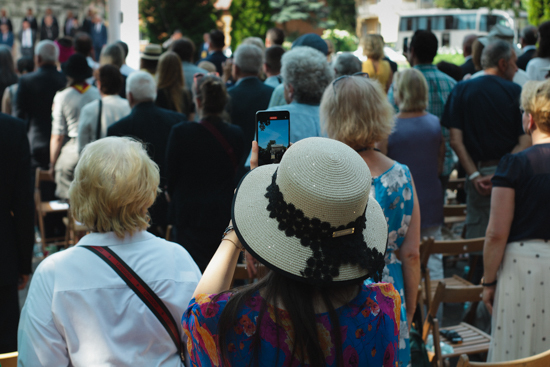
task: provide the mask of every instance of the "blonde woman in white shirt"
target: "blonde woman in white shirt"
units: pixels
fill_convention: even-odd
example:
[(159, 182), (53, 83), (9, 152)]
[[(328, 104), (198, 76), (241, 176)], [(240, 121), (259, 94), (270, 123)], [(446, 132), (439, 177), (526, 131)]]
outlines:
[[(79, 120), (78, 131), (78, 151), (81, 152), (84, 147), (89, 143), (106, 136), (108, 127), (115, 122), (126, 116), (130, 113), (131, 109), (127, 100), (118, 95), (121, 88), (123, 88), (123, 78), (118, 68), (113, 65), (107, 64), (98, 69), (95, 73), (96, 77), (96, 84), (99, 90), (101, 96), (101, 100), (96, 100), (87, 104), (82, 108)], [(101, 112), (101, 117), (98, 116)], [(98, 126), (100, 127), (99, 133)]]

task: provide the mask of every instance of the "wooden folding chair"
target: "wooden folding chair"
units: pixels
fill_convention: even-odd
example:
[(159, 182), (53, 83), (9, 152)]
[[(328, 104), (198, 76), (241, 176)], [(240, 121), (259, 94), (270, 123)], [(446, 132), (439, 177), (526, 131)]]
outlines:
[[(463, 354), (473, 354), (484, 353), (488, 351), (491, 339), (489, 335), (469, 324), (462, 322), (458, 325), (444, 328), (439, 328), (439, 321), (436, 317), (437, 311), (441, 303), (452, 303), (479, 302), (482, 298), (483, 286), (470, 286), (448, 287), (444, 281), (439, 281), (423, 327), (423, 340), (426, 341), (430, 331), (432, 331), (434, 348), (434, 353), (432, 361), (434, 366), (444, 367), (443, 360), (447, 358), (457, 357)], [(451, 341), (440, 335), (440, 330), (456, 331), (463, 339), (462, 343), (454, 345)], [(443, 354), (440, 347), (440, 341), (447, 343), (453, 347), (453, 353)]]
[(465, 222), (466, 218), (466, 204), (458, 204), (456, 205), (444, 205), (443, 210), (444, 220), (444, 224), (451, 224)]
[[(423, 297), (424, 303), (428, 308), (431, 303), (437, 287), (440, 280), (432, 282), (430, 276), (427, 266), (430, 254), (441, 254), (444, 256), (458, 255), (475, 252), (482, 251), (484, 243), (484, 237), (474, 239), (446, 240), (435, 241), (433, 238), (424, 238), (421, 244), (421, 253), (420, 257), (421, 263), (421, 276), (423, 284)], [(453, 277), (441, 279), (449, 286), (468, 286), (473, 285), (471, 282), (455, 274)]]
[(481, 362), (470, 362), (467, 355), (461, 355), (457, 365), (457, 367), (546, 367), (550, 366), (550, 350), (537, 354), (537, 355), (525, 358), (504, 362), (485, 363)]
[(53, 201), (42, 201), (40, 188), (42, 182), (54, 182), (47, 171), (37, 168), (36, 172), (35, 187), (34, 192), (35, 206), (37, 214), (41, 238), (42, 252), (46, 255), (46, 244), (49, 243), (65, 240), (65, 237), (58, 237), (46, 238), (44, 222), (44, 217), (49, 214), (56, 213), (67, 213), (68, 211), (69, 205), (61, 202), (57, 200)]
[(72, 245), (76, 244), (80, 238), (79, 238), (78, 234), (86, 233), (90, 231), (90, 229), (84, 225), (80, 223), (76, 222), (72, 214), (71, 210), (68, 210), (68, 216), (63, 218), (63, 222), (66, 226), (65, 245), (65, 249)]
[(17, 364), (18, 352), (12, 352), (8, 353), (0, 354), (0, 365), (3, 367), (17, 367)]

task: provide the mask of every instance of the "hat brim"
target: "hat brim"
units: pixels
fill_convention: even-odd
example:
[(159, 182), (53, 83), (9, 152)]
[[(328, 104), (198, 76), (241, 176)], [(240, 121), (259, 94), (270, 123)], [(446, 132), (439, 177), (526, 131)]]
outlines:
[[(232, 212), (232, 219), (236, 234), (247, 251), (260, 262), (269, 268), (284, 275), (297, 280), (314, 284), (322, 282), (306, 277), (302, 274), (306, 266), (307, 259), (311, 257), (313, 253), (309, 247), (302, 246), (299, 239), (295, 236), (287, 237), (285, 232), (278, 229), (278, 223), (276, 218), (270, 218), (267, 208), (269, 201), (265, 196), (268, 187), (272, 181), (272, 177), (279, 165), (271, 164), (256, 168), (243, 177), (237, 188), (233, 199)], [(387, 246), (387, 224), (382, 209), (374, 198), (370, 196), (366, 212), (366, 228), (362, 233), (367, 246), (385, 255)], [(340, 274), (331, 281), (335, 283), (348, 283), (367, 278), (371, 275), (366, 270), (357, 265), (345, 264), (340, 267)]]
[(67, 62), (61, 64), (61, 66), (63, 73), (67, 76), (72, 78), (76, 80), (84, 80), (89, 78), (93, 76), (93, 70), (89, 67), (85, 70), (87, 71), (76, 73), (78, 72), (74, 72), (71, 70), (67, 69), (68, 64), (68, 60)]
[(158, 60), (160, 59), (160, 55), (156, 56), (157, 55), (151, 55), (141, 54), (141, 58), (143, 59), (150, 60)]

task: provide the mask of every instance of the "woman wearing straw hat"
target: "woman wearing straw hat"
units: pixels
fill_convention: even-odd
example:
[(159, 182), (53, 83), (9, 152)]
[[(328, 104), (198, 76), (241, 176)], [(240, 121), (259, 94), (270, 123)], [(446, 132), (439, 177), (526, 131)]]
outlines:
[[(391, 284), (362, 284), (366, 278), (378, 279), (383, 271), (387, 237), (387, 228), (383, 213), (375, 199), (369, 196), (371, 176), (368, 166), (355, 151), (342, 143), (324, 138), (309, 138), (300, 141), (287, 150), (280, 164), (266, 165), (254, 169), (243, 178), (235, 193), (232, 211), (232, 224), (225, 232), (218, 250), (203, 275), (188, 309), (183, 317), (183, 325), (189, 340), (188, 348), (193, 363), (204, 366), (236, 366), (259, 365), (288, 366), (346, 366), (351, 364), (363, 366), (394, 366), (398, 345), (400, 298)], [(239, 255), (245, 249), (271, 271), (258, 282), (232, 291), (228, 290)]]
[(550, 349), (550, 320), (547, 316), (550, 309), (550, 293), (548, 285), (550, 254), (550, 229), (548, 225), (550, 193), (548, 189), (550, 185), (550, 79), (543, 82), (527, 82), (523, 88), (521, 95), (521, 107), (523, 111), (523, 129), (532, 139), (533, 146), (518, 153), (505, 155), (500, 161), (492, 180), (491, 208), (484, 246), (483, 300), (492, 314), (492, 336), (488, 356), (489, 362), (498, 362), (528, 357)]
[(92, 101), (100, 99), (100, 94), (97, 88), (86, 83), (86, 79), (92, 77), (92, 70), (89, 66), (85, 56), (78, 54), (74, 54), (61, 66), (68, 80), (68, 86), (54, 96), (52, 117), (53, 115), (50, 149), (50, 172), (53, 176), (55, 168), (56, 196), (62, 199), (68, 199), (68, 190), (73, 178), (74, 170), (79, 158), (77, 137), (78, 133), (78, 125), (81, 108)]
[[(408, 167), (388, 158), (374, 147), (375, 143), (387, 138), (393, 126), (393, 110), (378, 82), (361, 76), (345, 76), (335, 80), (325, 91), (321, 103), (321, 121), (329, 136), (346, 144), (358, 152), (373, 174), (371, 193), (383, 209), (387, 223), (388, 237), (388, 250), (385, 257), (386, 265), (382, 279), (393, 284), (401, 296), (402, 304), (399, 350), (399, 366), (406, 367), (410, 365), (409, 327), (416, 308), (416, 298), (420, 276), (419, 244), (420, 240), (420, 212), (415, 188)], [(399, 248), (400, 260), (395, 254)]]

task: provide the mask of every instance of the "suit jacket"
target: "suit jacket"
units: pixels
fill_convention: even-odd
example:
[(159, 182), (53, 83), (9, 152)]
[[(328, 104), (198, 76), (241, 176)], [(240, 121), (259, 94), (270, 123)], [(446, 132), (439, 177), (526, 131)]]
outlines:
[(19, 274), (31, 274), (32, 253), (34, 242), (34, 205), (31, 178), (30, 155), (29, 145), (26, 133), (25, 121), (0, 113), (0, 154), (5, 158), (0, 160), (0, 170), (2, 174), (0, 178), (0, 239), (0, 250), (2, 254), (0, 258), (0, 286), (13, 285), (18, 283)]
[(41, 27), (40, 36), (40, 40), (52, 40), (52, 41), (57, 39), (59, 35), (59, 30), (58, 28), (55, 24), (50, 27), (43, 26)]
[[(32, 47), (34, 53), (34, 47), (36, 43), (36, 31), (31, 28), (31, 31)], [(18, 39), (21, 46), (22, 48), (22, 45), (23, 31), (21, 31), (18, 36)]]
[(92, 32), (93, 23), (91, 19), (87, 17), (83, 20), (82, 27), (82, 31), (88, 33), (90, 36)]
[(525, 71), (526, 69), (527, 64), (534, 56), (536, 52), (536, 49), (532, 49), (525, 51), (522, 55), (518, 57), (516, 64), (519, 68)]
[(74, 26), (69, 29), (69, 24), (72, 24), (74, 18), (66, 18), (65, 22), (64, 23), (64, 29), (63, 27), (64, 35), (67, 36), (74, 37), (74, 35), (78, 29), (78, 26)]
[(101, 28), (99, 32), (97, 31), (96, 26), (97, 25), (93, 24), (91, 30), (91, 37), (93, 42), (94, 48), (100, 48), (107, 43), (107, 29), (105, 25), (101, 23)]
[(230, 103), (231, 122), (235, 125), (240, 126), (244, 133), (245, 141), (245, 151), (249, 151), (251, 144), (255, 137), (255, 116), (257, 111), (267, 109), (274, 88), (266, 85), (254, 76), (249, 78), (243, 79), (228, 91), (231, 98)]
[(475, 64), (474, 66), (473, 59), (471, 58), (469, 58), (465, 63), (460, 66), (462, 70), (464, 76), (467, 74), (472, 74), (476, 73)]
[(7, 24), (9, 31), (13, 33), (13, 28), (12, 23), (10, 18), (6, 17), (4, 18), (0, 18), (0, 24)]
[[(51, 121), (53, 100), (56, 92), (62, 89), (66, 86), (66, 79), (64, 75), (56, 70), (55, 65), (44, 65), (34, 72), (20, 77), (16, 100), (18, 115), (19, 118), (26, 120), (31, 151), (33, 158), (33, 166), (40, 166), (43, 168), (47, 168), (49, 164), (49, 151), (51, 132)], [(42, 158), (36, 158), (39, 153)]]
[(36, 17), (32, 17), (32, 19), (31, 19), (27, 16), (26, 15), (23, 19), (24, 22), (25, 20), (29, 21), (31, 29), (36, 32), (38, 30), (38, 26), (37, 22)]
[(7, 46), (11, 49), (13, 46), (14, 41), (14, 37), (12, 32), (8, 32), (8, 35), (6, 41), (3, 40), (3, 34), (0, 33), (0, 44), (6, 45)]
[[(165, 156), (169, 135), (173, 125), (186, 120), (186, 115), (164, 109), (155, 105), (154, 102), (143, 102), (133, 107), (132, 112), (126, 117), (116, 122), (109, 127), (107, 131), (107, 136), (126, 136), (133, 137), (145, 143), (150, 157), (159, 166), (161, 179), (160, 186), (163, 189), (166, 185)], [(168, 206), (163, 194), (158, 196), (156, 202), (150, 210), (151, 217), (154, 225), (166, 226), (167, 221)]]

